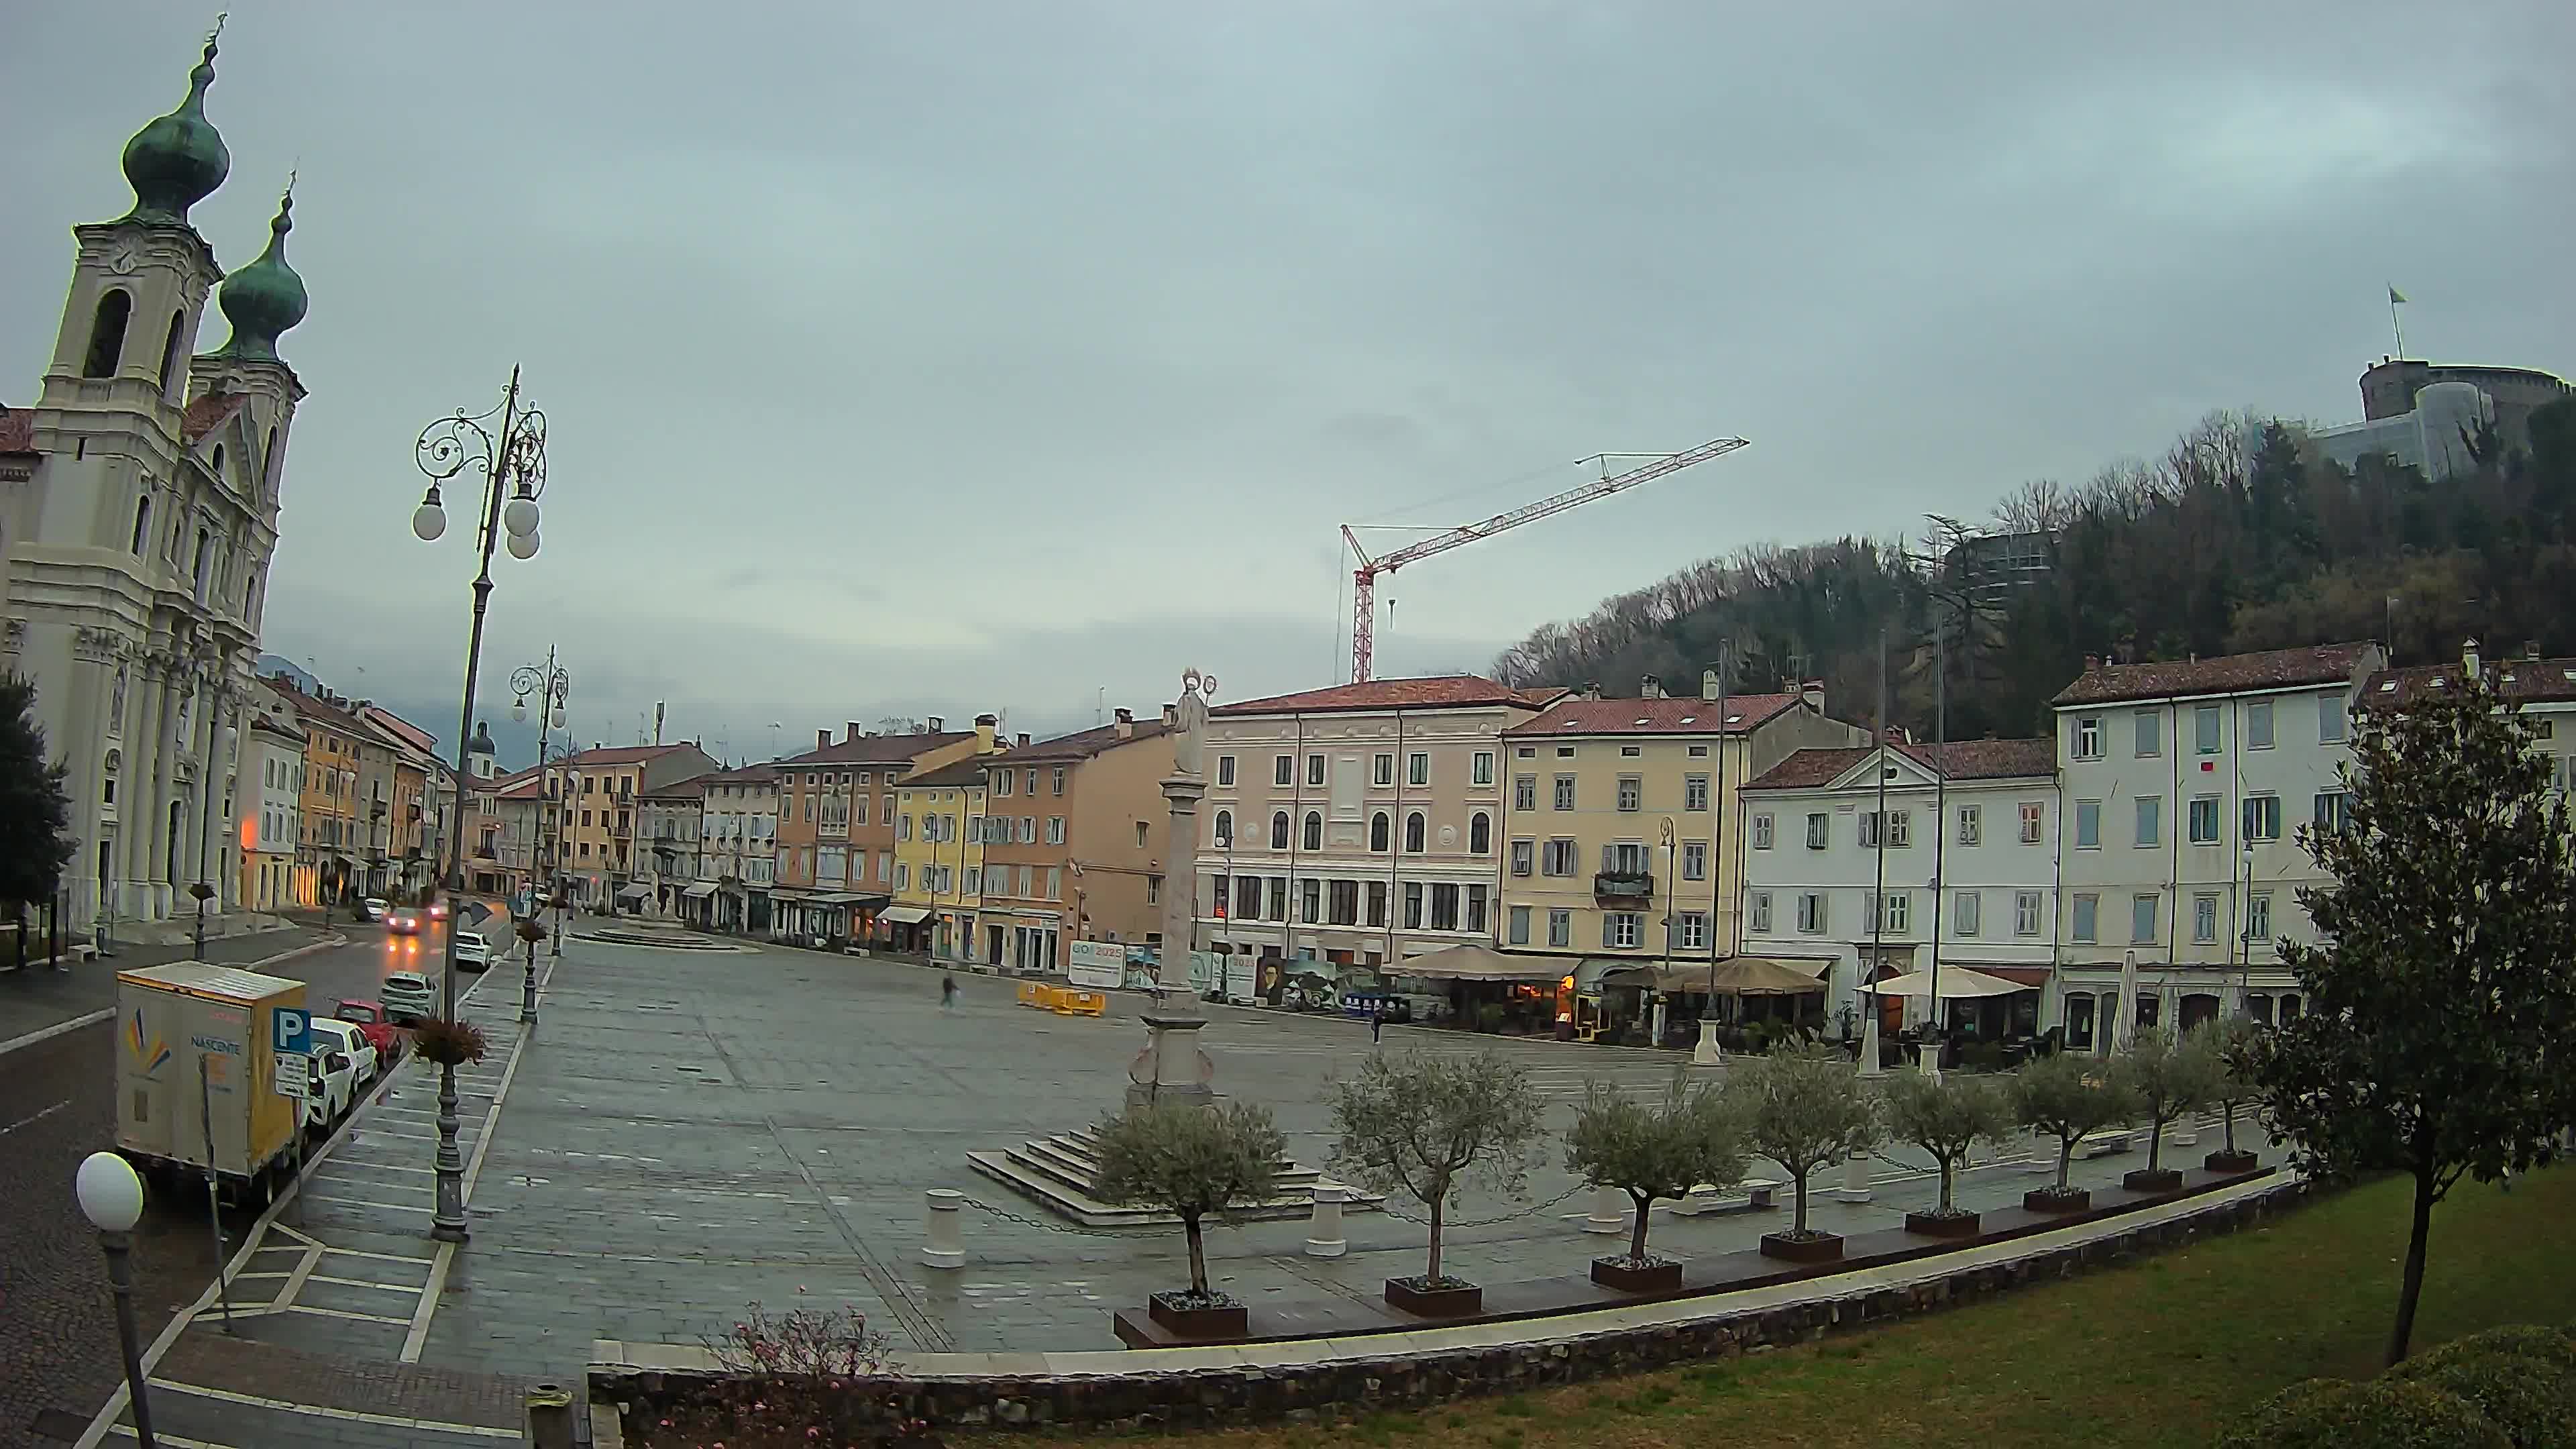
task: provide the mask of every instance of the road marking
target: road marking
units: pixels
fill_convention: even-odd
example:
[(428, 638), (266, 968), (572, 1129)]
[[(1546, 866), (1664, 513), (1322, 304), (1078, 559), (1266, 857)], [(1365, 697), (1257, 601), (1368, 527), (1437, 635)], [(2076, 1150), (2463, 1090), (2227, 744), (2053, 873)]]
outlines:
[(0, 1136), (4, 1136), (62, 1110), (70, 1105), (70, 1101), (67, 1099), (57, 1102), (29, 1116), (0, 1129)]
[(419, 1428), (454, 1434), (519, 1441), (522, 1437), (521, 1430), (449, 1421), (404, 1417), (302, 1403), (152, 1378), (149, 1386), (181, 1394), (314, 1417), (402, 1428)]
[(400, 1325), (408, 1323), (409, 1319), (300, 1304), (274, 1304), (276, 1311), (288, 1312), (350, 1320)]
[(8, 1040), (0, 1043), (0, 1055), (38, 1044), (54, 1037), (111, 1019), (115, 1014), (115, 1008), (111, 1007), (97, 1010)]
[(312, 1201), (354, 1206), (373, 1209), (434, 1214), (434, 1207), (411, 1206), (402, 1204), (354, 1198), (346, 1198), (316, 1194), (307, 1194)]
[(307, 1281), (411, 1294), (421, 1293), (421, 1286), (340, 1277), (315, 1273)]
[[(234, 1446), (173, 1435), (156, 1430), (154, 1438), (157, 1444), (170, 1446), (174, 1449), (234, 1449)], [(113, 1426), (111, 1432), (119, 1436), (130, 1439), (139, 1438), (135, 1430), (121, 1423)]]
[(422, 1168), (401, 1164), (351, 1160), (335, 1161), (334, 1168), (359, 1169), (434, 1175), (434, 1168)]
[(326, 1246), (323, 1250), (327, 1255), (354, 1257), (372, 1260), (418, 1265), (427, 1265), (434, 1260), (429, 1258)]

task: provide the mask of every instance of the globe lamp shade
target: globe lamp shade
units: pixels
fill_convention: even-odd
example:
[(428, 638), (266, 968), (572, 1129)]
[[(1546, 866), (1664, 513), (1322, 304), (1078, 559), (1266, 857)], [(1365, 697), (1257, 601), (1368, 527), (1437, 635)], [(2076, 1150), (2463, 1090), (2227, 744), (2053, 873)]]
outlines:
[(511, 713), (514, 722), (524, 722), (527, 715), (524, 697), (514, 700)]
[(535, 556), (539, 549), (539, 537), (535, 532), (521, 534), (512, 534), (508, 537), (506, 547), (512, 558), (526, 560)]
[(540, 517), (538, 503), (533, 497), (523, 494), (510, 500), (504, 507), (503, 520), (506, 532), (511, 536), (534, 535), (538, 529)]
[(131, 1232), (139, 1220), (144, 1204), (143, 1184), (129, 1163), (116, 1152), (102, 1150), (89, 1155), (79, 1166), (76, 1176), (76, 1194), (84, 1215), (102, 1232)]
[(443, 510), (435, 501), (425, 501), (416, 509), (412, 522), (413, 530), (417, 538), (424, 542), (435, 542), (443, 535), (445, 524)]

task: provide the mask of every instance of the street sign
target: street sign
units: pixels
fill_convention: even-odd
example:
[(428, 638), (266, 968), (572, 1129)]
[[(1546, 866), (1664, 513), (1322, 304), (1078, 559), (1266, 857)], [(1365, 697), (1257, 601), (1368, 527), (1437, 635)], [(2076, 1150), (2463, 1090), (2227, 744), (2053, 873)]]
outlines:
[(272, 1008), (272, 1049), (281, 1054), (307, 1055), (311, 1049), (309, 1012), (299, 1007), (278, 1006)]
[(273, 1089), (277, 1095), (301, 1100), (309, 1097), (311, 1057), (302, 1053), (279, 1052), (274, 1054)]

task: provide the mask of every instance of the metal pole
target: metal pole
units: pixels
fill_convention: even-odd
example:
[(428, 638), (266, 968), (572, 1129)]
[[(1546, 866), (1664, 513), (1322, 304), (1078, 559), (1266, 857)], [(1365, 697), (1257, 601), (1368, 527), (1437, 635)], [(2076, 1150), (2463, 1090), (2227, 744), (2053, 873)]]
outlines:
[(1930, 989), (1936, 1041), (1935, 1052), (1927, 1072), (1937, 1076), (1945, 1031), (1938, 991), (1945, 882), (1943, 877), (1946, 837), (1946, 623), (1935, 610), (1936, 640), (1936, 739), (1934, 752), (1936, 790), (1933, 822), (1935, 841), (1932, 899)]
[[(1715, 699), (1717, 726), (1716, 760), (1721, 797), (1712, 803), (1712, 923), (1716, 918), (1717, 906), (1723, 879), (1722, 818), (1725, 801), (1724, 788), (1728, 779), (1726, 726), (1731, 640), (1720, 640), (1716, 663), (1717, 686)], [(1716, 977), (1720, 956), (1720, 949), (1713, 924), (1708, 988), (1703, 1007), (1702, 1019), (1714, 1019), (1716, 1015)], [(1804, 681), (1796, 681), (1802, 695)]]
[[(205, 1177), (209, 1200), (209, 1220), (214, 1242), (219, 1303), (222, 1309), (222, 1323), (227, 1335), (236, 1332), (229, 1303), (225, 1269), (227, 1246), (220, 1213), (221, 1208), (217, 1173), (213, 1164), (216, 1156), (211, 1121), (210, 1057), (200, 1055), (201, 1125), (207, 1160)], [(302, 1103), (298, 1098), (295, 1136), (302, 1137)]]
[[(1884, 966), (1883, 943), (1885, 864), (1887, 745), (1889, 695), (1887, 664), (1888, 632), (1883, 625), (1879, 645), (1875, 730), (1873, 758), (1877, 777), (1874, 831), (1874, 885), (1870, 928), (1871, 954), (1870, 972), (1874, 972)], [(1864, 997), (1864, 1008), (1874, 1006), (1874, 995)]]
[[(486, 469), (486, 491), (480, 519), (479, 570), (472, 587), (473, 601), (460, 713), (458, 768), (460, 779), (470, 774), (469, 750), (485, 620), (492, 586), (491, 561), (500, 530), (500, 512), (514, 452), (520, 370), (514, 366), (502, 409), (502, 431), (492, 465)], [(461, 1242), (468, 1238), (463, 1197), (464, 1164), (459, 1142), (458, 1098), (453, 1063), (441, 1063), (437, 1106), (438, 1140), (434, 1158), (436, 1197), (431, 1236), (442, 1241)], [(452, 1022), (456, 1017), (457, 973), (453, 901), (462, 894), (461, 831), (449, 843), (443, 882), (451, 898), (451, 918), (443, 946), (443, 1015)]]
[(131, 1235), (127, 1232), (100, 1232), (114, 1302), (134, 1432), (141, 1449), (156, 1449), (157, 1442), (149, 1418), (147, 1377), (143, 1362), (133, 1305), (130, 1260)]

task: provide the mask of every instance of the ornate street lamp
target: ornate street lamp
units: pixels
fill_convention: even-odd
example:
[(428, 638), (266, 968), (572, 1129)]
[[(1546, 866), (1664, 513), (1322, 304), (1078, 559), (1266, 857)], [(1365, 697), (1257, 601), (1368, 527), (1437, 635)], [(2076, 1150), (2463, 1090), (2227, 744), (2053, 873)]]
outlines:
[(156, 1442), (149, 1415), (146, 1372), (143, 1364), (133, 1304), (130, 1260), (131, 1234), (142, 1213), (145, 1201), (143, 1184), (130, 1164), (118, 1153), (104, 1150), (92, 1153), (76, 1170), (75, 1193), (84, 1215), (99, 1232), (114, 1301), (135, 1437), (142, 1449), (152, 1449)]
[[(471, 777), (470, 744), (494, 549), (505, 540), (511, 557), (527, 560), (538, 552), (539, 499), (546, 485), (546, 415), (521, 402), (519, 372), (515, 366), (499, 407), (481, 414), (458, 413), (425, 426), (416, 443), (416, 464), (431, 481), (412, 519), (414, 535), (427, 543), (442, 537), (446, 524), (440, 485), (472, 470), (482, 473), (483, 495), (476, 516), (480, 568), (472, 586), (472, 608), (456, 760), (460, 780)], [(467, 1239), (454, 1066), (441, 1064), (435, 1161), (436, 1203), (431, 1235), (447, 1242)], [(456, 909), (464, 891), (462, 830), (451, 832), (441, 882), (450, 900), (450, 922), (443, 947), (443, 1015), (452, 1020), (457, 1012)]]

